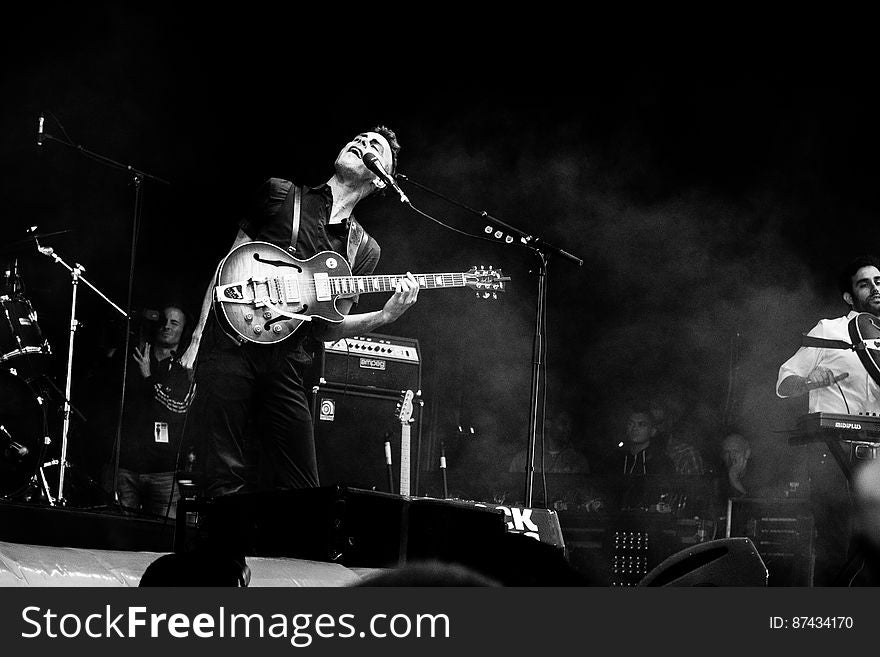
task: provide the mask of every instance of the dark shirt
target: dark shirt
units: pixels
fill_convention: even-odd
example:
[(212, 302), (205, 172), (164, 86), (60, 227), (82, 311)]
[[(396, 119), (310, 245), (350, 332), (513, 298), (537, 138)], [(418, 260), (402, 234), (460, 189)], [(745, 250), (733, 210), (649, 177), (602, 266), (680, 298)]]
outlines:
[[(184, 462), (177, 463), (182, 432), (188, 406), (192, 398), (189, 376), (173, 356), (158, 362), (150, 349), (151, 376), (144, 379), (136, 363), (129, 363), (120, 457), (120, 467), (142, 473), (170, 472), (184, 467)], [(157, 427), (157, 423), (166, 423), (167, 434)], [(159, 442), (167, 436), (167, 442)]]
[[(330, 187), (325, 184), (314, 188), (303, 188), (300, 225), (295, 248), (295, 258), (306, 259), (324, 250), (334, 251), (346, 257), (349, 220), (336, 224), (328, 224), (333, 200)], [(290, 247), (292, 221), (284, 206), (290, 184), (278, 178), (272, 178), (263, 184), (257, 195), (257, 199), (248, 215), (240, 223), (240, 229), (252, 239), (269, 242), (283, 248)], [(380, 247), (372, 237), (365, 235), (352, 267), (352, 275), (368, 275), (373, 272), (380, 258)]]

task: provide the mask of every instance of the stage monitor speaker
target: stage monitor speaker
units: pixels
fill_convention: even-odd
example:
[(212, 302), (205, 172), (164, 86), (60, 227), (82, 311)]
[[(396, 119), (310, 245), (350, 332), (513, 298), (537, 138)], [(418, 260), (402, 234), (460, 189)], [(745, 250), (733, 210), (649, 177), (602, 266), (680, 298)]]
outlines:
[(652, 570), (639, 582), (639, 586), (653, 587), (666, 586), (683, 587), (692, 586), (765, 587), (768, 581), (768, 571), (755, 546), (749, 538), (726, 538), (701, 543), (680, 551), (667, 558)]
[[(325, 486), (340, 485), (384, 492), (399, 493), (400, 479), (402, 426), (397, 405), (402, 397), (364, 392), (348, 391), (330, 386), (315, 388), (312, 404), (317, 462), (320, 485)], [(418, 491), (418, 479), (421, 437), (421, 400), (413, 404), (412, 421), (410, 425), (410, 491), (414, 496)], [(387, 437), (391, 445), (393, 489), (389, 490), (388, 471), (386, 466), (384, 444)]]
[(194, 545), (264, 557), (286, 557), (342, 563), (347, 566), (372, 567), (396, 567), (411, 561), (438, 560), (466, 564), (489, 564), (499, 559), (498, 547), (508, 534), (506, 517), (500, 510), (450, 504), (443, 500), (409, 498), (380, 492), (337, 486), (306, 489), (234, 494), (201, 502), (199, 534), (193, 541)]

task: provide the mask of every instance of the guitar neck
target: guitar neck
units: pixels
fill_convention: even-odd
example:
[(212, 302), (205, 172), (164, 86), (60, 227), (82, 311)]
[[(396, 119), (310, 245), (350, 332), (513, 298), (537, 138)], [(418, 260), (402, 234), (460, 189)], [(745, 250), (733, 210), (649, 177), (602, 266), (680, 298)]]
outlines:
[[(402, 275), (342, 276), (329, 278), (332, 294), (370, 293), (377, 292), (394, 292), (400, 279), (407, 279), (406, 275)], [(431, 274), (414, 274), (420, 289), (432, 289), (466, 287), (466, 273), (433, 273)]]
[(408, 423), (403, 423), (401, 429), (401, 445), (400, 468), (400, 482), (399, 491), (400, 495), (406, 496), (410, 496), (410, 426)]

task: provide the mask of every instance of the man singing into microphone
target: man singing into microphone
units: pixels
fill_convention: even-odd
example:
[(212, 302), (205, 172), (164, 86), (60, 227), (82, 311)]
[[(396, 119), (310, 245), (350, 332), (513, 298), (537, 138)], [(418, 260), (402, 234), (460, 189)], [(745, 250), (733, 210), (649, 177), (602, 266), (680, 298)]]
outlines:
[[(853, 350), (808, 346), (803, 346), (780, 367), (776, 389), (777, 395), (784, 398), (808, 394), (808, 411), (847, 414), (853, 415), (880, 412), (880, 389)], [(849, 547), (851, 508), (845, 475), (825, 445), (819, 444), (810, 463), (810, 488), (817, 539), (815, 547), (816, 559), (814, 582), (818, 585), (840, 584), (839, 578), (841, 567), (845, 565)], [(862, 256), (851, 261), (841, 272), (838, 283), (843, 299), (850, 309), (848, 314), (838, 318), (822, 320), (806, 335), (851, 343), (848, 330), (849, 322), (859, 313), (865, 312), (880, 316), (880, 257)], [(854, 452), (849, 444), (843, 444), (851, 459), (863, 456), (864, 452)]]
[[(213, 289), (209, 287), (190, 345), (180, 363), (194, 369), (198, 390), (187, 426), (200, 433), (205, 493), (211, 497), (258, 490), (304, 488), (318, 485), (313, 429), (307, 394), (307, 372), (312, 360), (309, 345), (367, 333), (396, 320), (416, 302), (419, 285), (409, 273), (380, 311), (350, 314), (358, 296), (338, 300), (337, 307), (346, 317), (339, 323), (330, 323), (314, 318), (285, 340), (271, 344), (249, 343), (242, 344), (225, 334), (211, 310)], [(387, 186), (385, 181), (365, 164), (365, 158), (385, 176), (394, 176), (400, 148), (394, 131), (379, 125), (358, 135), (342, 148), (335, 161), (334, 173), (325, 184), (312, 188), (295, 186), (289, 181), (273, 178), (264, 184), (253, 207), (242, 222), (232, 248), (249, 241), (265, 241), (289, 250), (301, 261), (328, 249), (349, 260), (354, 276), (371, 274), (379, 261), (380, 248), (351, 214), (361, 200)]]

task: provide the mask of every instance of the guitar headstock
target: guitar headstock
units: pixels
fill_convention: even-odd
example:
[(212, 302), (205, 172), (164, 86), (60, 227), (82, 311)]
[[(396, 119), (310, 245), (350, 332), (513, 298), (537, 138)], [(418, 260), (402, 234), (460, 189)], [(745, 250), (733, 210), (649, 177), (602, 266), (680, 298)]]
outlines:
[(500, 269), (495, 269), (491, 266), (486, 267), (482, 266), (478, 267), (474, 266), (464, 274), (465, 286), (476, 291), (476, 297), (486, 299), (497, 299), (497, 294), (505, 291), (505, 282), (510, 281), (509, 277), (504, 276)]
[(408, 424), (412, 421), (414, 392), (411, 390), (407, 390), (402, 393), (401, 399), (397, 404), (397, 411), (398, 419), (403, 425)]

